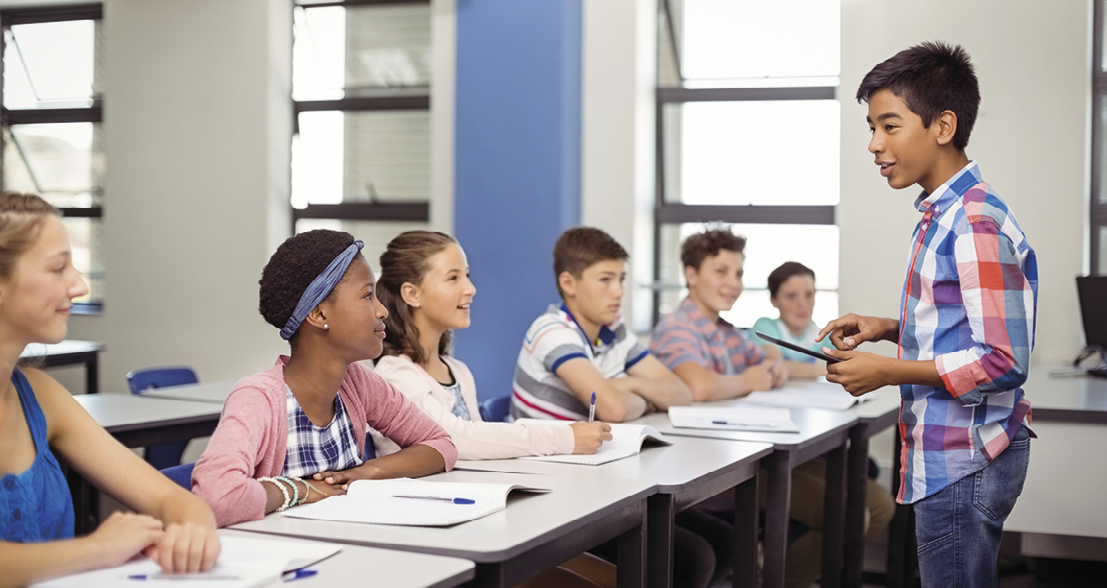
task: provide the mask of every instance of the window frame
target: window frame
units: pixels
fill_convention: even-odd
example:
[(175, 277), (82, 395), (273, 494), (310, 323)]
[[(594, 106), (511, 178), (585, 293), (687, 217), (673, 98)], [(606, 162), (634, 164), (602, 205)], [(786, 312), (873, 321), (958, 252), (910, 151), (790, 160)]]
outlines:
[(1103, 0), (1098, 0), (1094, 3), (1093, 16), (1092, 80), (1092, 139), (1090, 149), (1091, 170), (1089, 208), (1090, 236), (1089, 249), (1090, 257), (1089, 274), (1094, 275), (1103, 275), (1107, 273), (1099, 270), (1107, 264), (1107, 260), (1100, 259), (1101, 248), (1107, 245), (1100, 242), (1100, 232), (1107, 228), (1107, 201), (1102, 201), (1105, 186), (1102, 171), (1102, 163), (1105, 157), (1103, 124), (1105, 123), (1102, 111), (1107, 100), (1107, 72), (1103, 72), (1104, 28), (1103, 18), (1107, 18), (1107, 3)]

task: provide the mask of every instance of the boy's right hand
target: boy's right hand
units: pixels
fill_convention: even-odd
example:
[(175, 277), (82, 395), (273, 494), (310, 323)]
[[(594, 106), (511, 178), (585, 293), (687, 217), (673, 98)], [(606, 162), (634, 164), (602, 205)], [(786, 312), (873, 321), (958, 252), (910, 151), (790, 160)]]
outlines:
[(144, 549), (161, 541), (165, 534), (162, 522), (150, 516), (116, 511), (110, 517), (103, 521), (95, 531), (87, 538), (99, 546), (102, 559), (100, 567), (114, 567), (122, 564)]
[(839, 350), (852, 350), (864, 342), (868, 342), (885, 340), (893, 342), (898, 342), (899, 321), (887, 318), (862, 316), (851, 313), (829, 322), (818, 334), (816, 342), (822, 341), (826, 335), (830, 333), (830, 342)]
[[(763, 361), (758, 364), (746, 368), (741, 374), (741, 376), (749, 392), (770, 391), (774, 388), (774, 381), (777, 373), (773, 371), (773, 361)], [(783, 372), (783, 365), (778, 368)]]
[(591, 454), (595, 453), (604, 441), (608, 441), (612, 439), (611, 428), (609, 424), (597, 422), (577, 422), (570, 425), (573, 431), (575, 443), (574, 448), (574, 454)]

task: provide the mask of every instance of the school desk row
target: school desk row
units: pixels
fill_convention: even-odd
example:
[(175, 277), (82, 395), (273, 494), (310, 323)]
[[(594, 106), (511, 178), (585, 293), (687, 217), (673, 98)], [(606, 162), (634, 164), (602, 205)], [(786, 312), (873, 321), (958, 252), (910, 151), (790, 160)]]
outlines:
[[(757, 475), (763, 467), (768, 477), (767, 515), (764, 537), (763, 586), (783, 586), (791, 469), (819, 455), (828, 458), (824, 531), (823, 586), (860, 586), (865, 475), (869, 436), (895, 423), (900, 402), (896, 390), (883, 390), (874, 400), (844, 412), (815, 409), (793, 409), (792, 415), (801, 433), (745, 433), (693, 430), (694, 438), (670, 427), (664, 414), (649, 415), (638, 422), (654, 425), (673, 440), (671, 447), (646, 447), (639, 455), (597, 466), (503, 460), (479, 462), (480, 471), (456, 470), (430, 479), (467, 482), (504, 482), (534, 485), (534, 474), (542, 475), (541, 485), (555, 491), (537, 496), (511, 496), (507, 510), (450, 528), (395, 527), (294, 519), (276, 515), (232, 527), (239, 530), (454, 557), (476, 562), (474, 586), (510, 586), (602, 542), (619, 538), (618, 578), (621, 586), (670, 586), (674, 515), (729, 488), (735, 488), (735, 586), (755, 585), (758, 524)], [(94, 418), (125, 445), (136, 447), (208, 435), (214, 428), (232, 381), (155, 390), (142, 397), (107, 394), (77, 397)], [(78, 511), (95, 512), (94, 499), (77, 501)], [(526, 473), (519, 473), (520, 463), (526, 463)]]

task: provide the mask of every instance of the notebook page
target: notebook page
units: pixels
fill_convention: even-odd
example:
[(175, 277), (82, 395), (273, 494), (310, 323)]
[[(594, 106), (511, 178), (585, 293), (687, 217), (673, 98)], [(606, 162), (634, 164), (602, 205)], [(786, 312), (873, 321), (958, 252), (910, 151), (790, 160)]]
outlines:
[(504, 509), (507, 501), (490, 504), (459, 504), (426, 500), (397, 498), (388, 496), (353, 496), (345, 495), (329, 497), (318, 502), (290, 509), (283, 513), (285, 517), (306, 519), (411, 526), (447, 526), (480, 518)]
[(519, 459), (588, 465), (599, 465), (634, 455), (640, 452), (646, 438), (652, 438), (663, 444), (671, 444), (657, 429), (649, 425), (629, 424), (611, 424), (612, 440), (603, 443), (599, 449), (593, 454), (587, 455), (559, 455), (523, 457)]
[[(418, 496), (444, 498), (465, 498), (473, 500), (479, 505), (505, 505), (507, 496), (511, 490), (516, 489), (535, 492), (548, 492), (549, 489), (499, 483), (471, 483), (426, 481), (407, 478), (385, 480), (358, 480), (350, 484), (347, 495), (355, 497), (377, 497)], [(421, 501), (425, 504), (430, 501)]]
[(788, 386), (778, 390), (763, 392), (753, 392), (740, 402), (746, 402), (771, 406), (805, 408), (821, 408), (839, 411), (847, 410), (859, 402), (859, 399), (852, 396), (838, 385), (811, 382), (802, 387), (796, 387)]
[(673, 427), (774, 432), (799, 432), (798, 427), (792, 422), (789, 409), (783, 408), (774, 408), (732, 405), (727, 407), (670, 407), (669, 412), (669, 420)]

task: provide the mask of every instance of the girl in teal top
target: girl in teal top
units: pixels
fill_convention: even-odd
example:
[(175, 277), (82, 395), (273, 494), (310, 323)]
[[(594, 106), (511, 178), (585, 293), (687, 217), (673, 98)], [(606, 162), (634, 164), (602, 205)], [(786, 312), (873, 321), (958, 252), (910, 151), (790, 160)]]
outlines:
[[(119, 443), (100, 427), (59, 383), (38, 370), (16, 367), (22, 352), (31, 343), (57, 343), (64, 339), (72, 300), (89, 292), (73, 264), (67, 233), (55, 209), (37, 196), (6, 192), (0, 194), (0, 375), (0, 488), (0, 587), (25, 585), (51, 577), (121, 564), (140, 552), (152, 557), (166, 572), (179, 573), (211, 569), (220, 551), (213, 516), (205, 503), (165, 477)], [(74, 516), (70, 493), (54, 453), (94, 485), (140, 514), (114, 513), (90, 535), (74, 539)]]
[[(812, 320), (815, 292), (815, 275), (812, 270), (797, 262), (786, 262), (769, 274), (768, 282), (772, 303), (780, 312), (779, 318), (762, 317), (755, 322), (752, 330), (820, 352), (824, 344), (814, 342), (820, 330)], [(825, 364), (813, 357), (788, 349), (780, 348), (789, 376), (797, 378), (826, 376)], [(755, 340), (767, 346), (775, 346), (753, 334)]]

